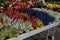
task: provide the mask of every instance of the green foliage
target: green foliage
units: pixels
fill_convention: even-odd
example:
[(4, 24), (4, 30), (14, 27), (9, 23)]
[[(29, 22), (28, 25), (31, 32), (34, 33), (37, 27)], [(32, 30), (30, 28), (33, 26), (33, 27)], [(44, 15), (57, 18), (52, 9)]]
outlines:
[(3, 38), (7, 37), (8, 36), (10, 38), (19, 36), (18, 35), (13, 33), (13, 30), (16, 28), (10, 27), (8, 28), (7, 28), (4, 30), (1, 29), (0, 32), (0, 37)]
[(0, 0), (1, 3), (6, 1), (8, 0)]
[(41, 1), (37, 3), (39, 4), (37, 5), (42, 6), (43, 4), (43, 2)]

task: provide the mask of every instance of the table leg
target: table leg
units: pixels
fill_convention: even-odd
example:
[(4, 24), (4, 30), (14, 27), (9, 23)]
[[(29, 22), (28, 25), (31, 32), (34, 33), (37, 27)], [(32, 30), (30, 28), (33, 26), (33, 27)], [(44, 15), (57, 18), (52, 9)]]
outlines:
[(47, 33), (46, 40), (49, 40), (49, 37), (48, 39), (50, 29), (46, 31), (49, 31)]
[(56, 39), (55, 38), (54, 36), (55, 32), (55, 28), (57, 27), (53, 28), (52, 35), (52, 40)]

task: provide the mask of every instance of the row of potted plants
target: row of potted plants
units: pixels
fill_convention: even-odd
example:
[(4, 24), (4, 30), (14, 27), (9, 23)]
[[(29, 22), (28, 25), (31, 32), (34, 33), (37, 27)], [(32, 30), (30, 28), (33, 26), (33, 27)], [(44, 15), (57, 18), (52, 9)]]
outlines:
[(60, 12), (60, 4), (54, 3), (50, 3), (52, 2), (48, 3), (50, 2), (43, 3), (41, 0), (41, 2), (37, 2), (35, 3), (35, 7), (39, 8), (43, 8), (50, 9), (51, 10)]
[(60, 4), (55, 4), (47, 3), (43, 5), (48, 9), (50, 9), (54, 11), (60, 11)]
[(9, 9), (7, 8), (12, 8), (13, 10), (26, 7), (29, 8), (32, 6), (33, 8), (34, 4), (33, 6), (33, 1), (31, 0), (0, 0), (0, 11), (3, 11)]

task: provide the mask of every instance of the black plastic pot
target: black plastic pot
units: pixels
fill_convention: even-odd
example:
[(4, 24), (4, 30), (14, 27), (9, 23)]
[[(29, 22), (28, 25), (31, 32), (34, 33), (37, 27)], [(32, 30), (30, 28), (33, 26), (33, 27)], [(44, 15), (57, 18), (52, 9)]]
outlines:
[(59, 8), (55, 7), (57, 8), (53, 8), (53, 11), (58, 11)]
[(46, 6), (43, 6), (43, 8), (46, 8)]
[(41, 8), (43, 6), (38, 5), (34, 5), (35, 8)]
[(38, 6), (36, 7), (41, 8), (43, 7), (38, 5)]
[(3, 40), (6, 40), (10, 38), (8, 36), (4, 38), (6, 39)]

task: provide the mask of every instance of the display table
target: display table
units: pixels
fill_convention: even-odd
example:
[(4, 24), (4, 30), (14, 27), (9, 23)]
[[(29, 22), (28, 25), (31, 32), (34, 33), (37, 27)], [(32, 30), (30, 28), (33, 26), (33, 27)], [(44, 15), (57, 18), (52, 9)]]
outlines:
[[(27, 32), (23, 33), (16, 38), (11, 38), (6, 40), (22, 40), (29, 37), (41, 32), (43, 32), (43, 31), (48, 30), (48, 33), (46, 37), (46, 40), (48, 40), (48, 36), (49, 36), (49, 31), (51, 28), (54, 28), (53, 30), (53, 33), (52, 33), (52, 40), (54, 40), (55, 27), (56, 28), (56, 26), (58, 26), (60, 24), (60, 15), (59, 15), (60, 13), (54, 13), (52, 11), (49, 11), (44, 9), (40, 9), (38, 8), (38, 9), (31, 9), (35, 11), (34, 14), (37, 12), (37, 14), (42, 11), (42, 13), (44, 13), (45, 14), (47, 12), (49, 15), (53, 16), (55, 19), (53, 22), (50, 22), (50, 24), (44, 26), (41, 26), (40, 28), (37, 26), (37, 28), (33, 30), (30, 31), (27, 31)], [(28, 9), (25, 9), (23, 12), (26, 12), (26, 10), (28, 11), (28, 13), (30, 13), (31, 15), (30, 10), (28, 11)], [(49, 20), (50, 17), (48, 16), (48, 18), (45, 16), (47, 18), (46, 20)], [(41, 16), (42, 14), (40, 13), (40, 15), (39, 16)], [(44, 18), (44, 14), (42, 18)], [(35, 10), (37, 10), (36, 12)], [(51, 18), (50, 20), (52, 20)], [(20, 13), (20, 10), (19, 10)], [(40, 11), (38, 12), (38, 11)], [(58, 14), (56, 15), (56, 14)], [(14, 26), (16, 26), (14, 25)], [(33, 11), (32, 12), (33, 12)], [(2, 14), (1, 14), (2, 15)], [(35, 15), (36, 16), (36, 15)], [(45, 21), (45, 20), (44, 20)], [(46, 22), (45, 23), (46, 23)], [(1, 39), (0, 39), (1, 40)]]
[[(55, 20), (52, 24), (39, 28), (36, 29), (32, 31), (22, 34), (17, 38), (12, 38), (7, 40), (22, 40), (31, 36), (44, 31), (47, 30), (48, 30), (49, 33), (49, 29), (54, 28), (60, 24), (60, 19), (59, 21), (56, 15), (56, 20), (58, 20), (56, 23)], [(36, 10), (44, 11), (45, 10), (45, 12), (48, 12), (49, 10), (46, 11), (46, 9), (43, 10), (44, 9), (38, 9), (40, 8), (34, 10)], [(54, 40), (54, 33), (55, 29), (53, 29), (52, 38), (52, 40)], [(48, 40), (48, 33), (46, 39), (47, 40)], [(59, 16), (59, 18), (60, 18), (60, 17)]]

